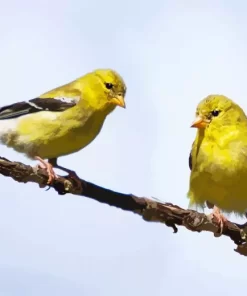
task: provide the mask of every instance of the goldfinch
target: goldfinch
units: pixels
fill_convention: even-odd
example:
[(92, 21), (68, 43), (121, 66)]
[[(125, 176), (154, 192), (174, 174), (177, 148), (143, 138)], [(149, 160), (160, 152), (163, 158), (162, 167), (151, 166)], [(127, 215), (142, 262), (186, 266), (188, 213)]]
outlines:
[[(49, 177), (48, 185), (57, 177), (53, 169), (54, 166), (70, 173), (72, 171), (57, 165), (57, 158), (66, 155), (79, 151), (93, 141), (100, 131), (107, 116), (118, 106), (125, 108), (125, 102), (126, 86), (123, 79), (117, 72), (110, 69), (98, 69), (83, 76), (69, 83), (47, 92), (36, 98), (26, 101), (20, 102), (0, 108), (0, 142), (18, 152), (23, 153), (29, 158), (38, 160), (40, 162), (39, 166), (46, 169)], [(48, 162), (44, 161), (48, 158)]]
[(190, 186), (188, 194), (191, 205), (195, 204), (201, 206), (206, 202), (209, 208), (214, 208), (213, 214), (218, 220), (221, 226), (221, 232), (226, 218), (221, 214), (220, 209), (224, 212), (229, 213), (233, 212), (241, 215), (245, 214), (247, 207), (247, 118), (241, 107), (228, 98), (222, 95), (210, 95), (201, 101), (198, 106), (196, 112), (196, 118), (191, 127), (198, 128), (195, 140), (193, 144), (189, 160), (191, 170), (190, 181)]

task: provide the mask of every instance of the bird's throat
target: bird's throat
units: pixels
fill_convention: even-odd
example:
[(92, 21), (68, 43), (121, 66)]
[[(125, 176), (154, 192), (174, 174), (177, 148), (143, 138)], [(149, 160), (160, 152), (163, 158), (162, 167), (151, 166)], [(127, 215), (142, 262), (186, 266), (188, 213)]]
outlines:
[(199, 129), (198, 128), (197, 135), (197, 147), (196, 156), (197, 156), (200, 149), (200, 147), (205, 136), (205, 129), (203, 128)]

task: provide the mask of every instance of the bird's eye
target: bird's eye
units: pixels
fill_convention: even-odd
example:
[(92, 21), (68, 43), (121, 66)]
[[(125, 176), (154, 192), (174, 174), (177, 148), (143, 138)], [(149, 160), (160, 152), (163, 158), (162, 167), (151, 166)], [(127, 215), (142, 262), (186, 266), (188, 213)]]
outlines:
[(212, 110), (212, 114), (215, 118), (216, 117), (219, 115), (220, 111), (218, 110), (214, 110), (213, 112)]
[(111, 83), (105, 83), (106, 88), (108, 89), (112, 89), (113, 88), (113, 84)]

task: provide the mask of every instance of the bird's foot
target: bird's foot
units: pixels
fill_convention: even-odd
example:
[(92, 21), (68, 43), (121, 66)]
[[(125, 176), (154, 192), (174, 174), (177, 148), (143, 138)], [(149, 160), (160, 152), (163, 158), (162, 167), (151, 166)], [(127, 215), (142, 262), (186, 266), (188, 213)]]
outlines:
[(226, 217), (223, 215), (218, 207), (214, 206), (213, 209), (213, 213), (212, 211), (213, 219), (214, 217), (217, 221), (219, 225), (220, 229), (220, 235), (221, 235), (224, 229), (224, 226), (227, 221), (228, 221)]
[(75, 171), (69, 169), (59, 165), (58, 166), (57, 159), (58, 158), (48, 159), (49, 164), (56, 168), (61, 170), (69, 174), (68, 175), (62, 177), (69, 179), (68, 178), (72, 179), (73, 182), (75, 187), (80, 191), (82, 191), (82, 182), (80, 178), (78, 176)]
[(44, 169), (46, 170), (48, 175), (48, 179), (47, 184), (50, 185), (54, 180), (58, 178), (58, 177), (55, 172), (52, 165), (41, 158), (37, 156), (34, 158), (40, 162), (37, 166), (39, 168)]

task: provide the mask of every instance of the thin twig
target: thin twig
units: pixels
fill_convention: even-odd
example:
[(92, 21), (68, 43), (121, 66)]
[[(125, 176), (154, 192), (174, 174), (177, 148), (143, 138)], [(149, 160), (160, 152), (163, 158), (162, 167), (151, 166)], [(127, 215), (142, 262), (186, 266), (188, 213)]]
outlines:
[[(207, 231), (214, 233), (215, 236), (219, 236), (219, 226), (212, 215), (207, 215), (191, 210), (186, 210), (170, 203), (165, 203), (144, 197), (138, 197), (131, 194), (125, 194), (113, 191), (99, 186), (81, 179), (76, 180), (72, 178), (58, 176), (58, 178), (51, 186), (59, 194), (66, 194), (70, 193), (76, 195), (84, 196), (109, 205), (126, 211), (130, 211), (139, 215), (146, 221), (151, 222), (160, 222), (172, 228), (175, 234), (178, 230), (177, 226), (185, 226), (188, 230), (196, 232)], [(26, 183), (31, 182), (37, 183), (42, 189), (46, 186), (48, 178), (46, 171), (42, 169), (37, 169), (19, 162), (12, 162), (4, 158), (0, 158), (0, 174), (11, 178), (18, 182)], [(247, 225), (241, 225), (228, 221), (223, 231), (222, 235), (227, 236), (237, 245), (235, 251), (247, 257), (247, 237), (245, 227)]]

